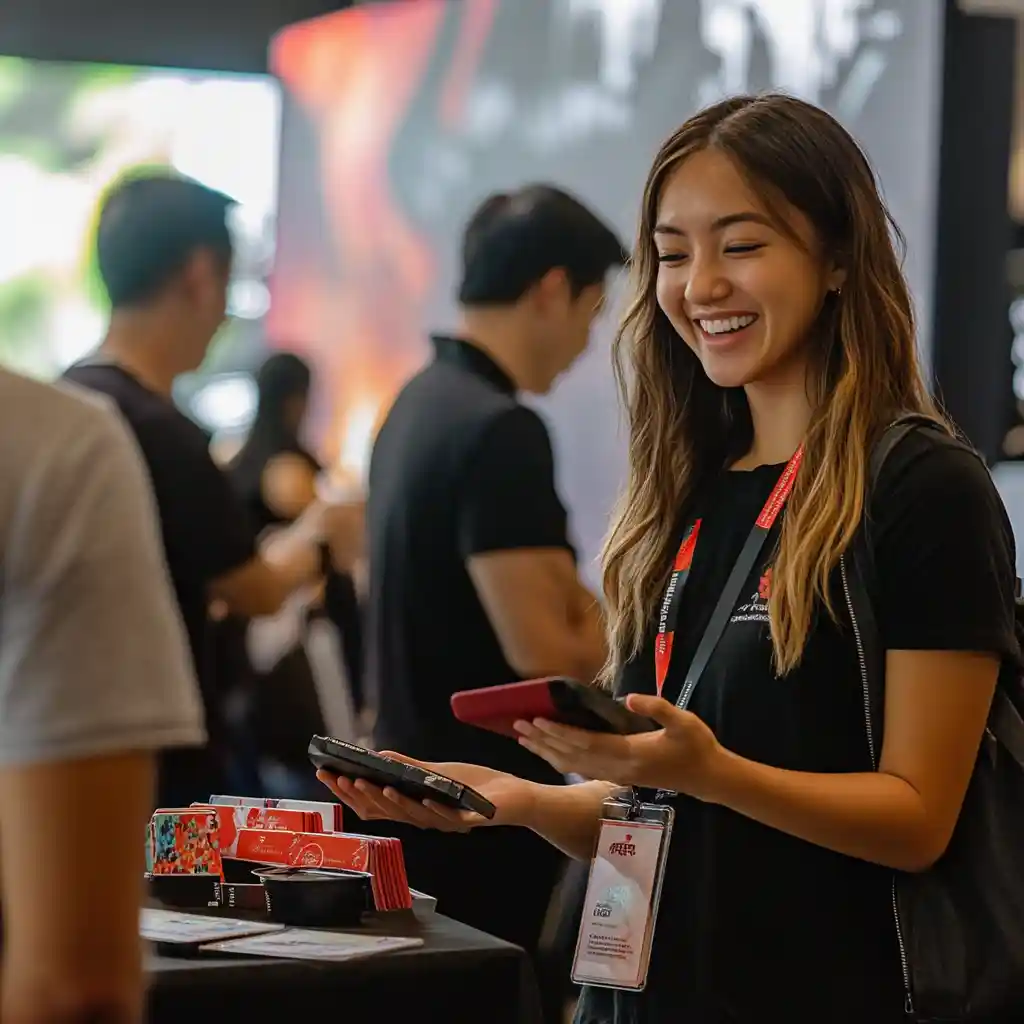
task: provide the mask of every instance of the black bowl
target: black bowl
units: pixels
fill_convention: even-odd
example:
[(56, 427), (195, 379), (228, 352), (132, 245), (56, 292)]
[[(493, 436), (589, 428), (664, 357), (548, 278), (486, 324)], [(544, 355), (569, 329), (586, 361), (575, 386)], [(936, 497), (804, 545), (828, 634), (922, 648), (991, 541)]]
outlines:
[(265, 868), (252, 872), (261, 879), (265, 890), (267, 909), (270, 919), (281, 924), (305, 927), (352, 927), (360, 924), (363, 914), (372, 907), (372, 895), (369, 874), (357, 872), (295, 869), (291, 868)]

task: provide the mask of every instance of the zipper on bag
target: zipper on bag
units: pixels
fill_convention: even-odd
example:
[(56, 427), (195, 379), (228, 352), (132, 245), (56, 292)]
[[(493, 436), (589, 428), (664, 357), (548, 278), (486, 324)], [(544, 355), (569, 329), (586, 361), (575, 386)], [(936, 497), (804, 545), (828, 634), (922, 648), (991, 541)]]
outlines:
[[(877, 756), (872, 725), (870, 694), (868, 672), (862, 637), (855, 613), (849, 585), (844, 554), (840, 558), (840, 573), (844, 595), (852, 626), (857, 654), (862, 692), (866, 733), (872, 770), (877, 771)], [(891, 900), (905, 993), (905, 1013), (912, 1015), (914, 1010), (910, 979), (909, 965), (899, 913), (895, 871), (891, 883)]]

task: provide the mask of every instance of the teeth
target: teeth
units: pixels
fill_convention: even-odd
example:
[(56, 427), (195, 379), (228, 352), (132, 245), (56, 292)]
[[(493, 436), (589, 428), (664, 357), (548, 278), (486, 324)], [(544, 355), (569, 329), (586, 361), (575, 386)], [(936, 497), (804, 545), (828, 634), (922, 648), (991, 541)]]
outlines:
[(727, 333), (741, 329), (753, 323), (758, 318), (752, 314), (744, 316), (712, 320), (698, 320), (699, 324), (706, 333), (713, 335)]

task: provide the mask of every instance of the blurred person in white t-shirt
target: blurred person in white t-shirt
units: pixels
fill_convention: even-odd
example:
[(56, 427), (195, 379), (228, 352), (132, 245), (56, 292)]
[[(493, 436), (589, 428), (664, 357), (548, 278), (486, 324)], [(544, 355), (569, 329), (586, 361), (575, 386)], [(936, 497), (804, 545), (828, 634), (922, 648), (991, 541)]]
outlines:
[(0, 890), (4, 930), (0, 1017), (4, 1024), (136, 1024), (143, 1019), (144, 988), (139, 920), (144, 864), (144, 827), (153, 809), (155, 752), (205, 742), (203, 714), (182, 624), (169, 582), (145, 468), (134, 442), (113, 407), (82, 392), (45, 385), (0, 371), (0, 556), (4, 575), (0, 598)]

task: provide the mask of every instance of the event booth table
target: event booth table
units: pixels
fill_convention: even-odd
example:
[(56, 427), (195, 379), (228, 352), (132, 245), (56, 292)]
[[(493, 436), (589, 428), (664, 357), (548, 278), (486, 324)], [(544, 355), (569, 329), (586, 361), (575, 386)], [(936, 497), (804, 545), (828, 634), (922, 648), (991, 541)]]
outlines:
[(437, 914), (421, 919), (400, 912), (359, 929), (376, 934), (417, 936), (425, 940), (422, 946), (365, 959), (336, 963), (203, 954), (186, 957), (155, 955), (149, 959), (149, 1021), (153, 1024), (175, 1024), (210, 1013), (211, 1018), (289, 1023), (315, 1019), (313, 1013), (328, 1013), (333, 1020), (371, 1019), (389, 1024), (481, 1024), (540, 1024), (540, 997), (530, 961), (521, 949)]

